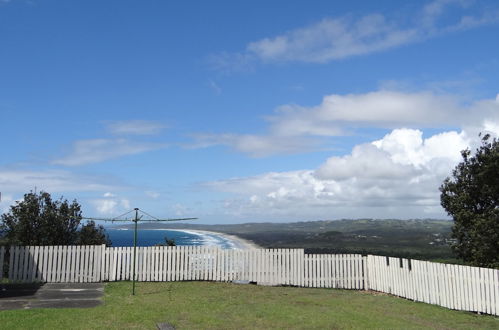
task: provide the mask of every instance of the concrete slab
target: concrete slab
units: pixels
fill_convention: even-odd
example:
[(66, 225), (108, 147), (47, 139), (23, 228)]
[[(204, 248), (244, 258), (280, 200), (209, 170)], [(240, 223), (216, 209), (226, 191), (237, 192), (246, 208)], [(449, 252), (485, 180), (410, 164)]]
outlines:
[(0, 311), (5, 310), (10, 310), (23, 309), (27, 306), (28, 302), (28, 301), (19, 300), (17, 301), (1, 301), (0, 299)]
[(99, 306), (103, 302), (100, 300), (40, 300), (36, 301), (32, 301), (28, 303), (26, 308), (30, 309), (33, 308), (90, 308)]
[(91, 289), (90, 290), (80, 289), (75, 289), (75, 291), (71, 291), (71, 289), (63, 289), (61, 290), (39, 290), (37, 293), (37, 297), (40, 299), (97, 299), (101, 297), (104, 291)]
[(160, 330), (175, 330), (175, 328), (172, 324), (166, 323), (157, 323), (157, 329)]
[(4, 298), (8, 298), (15, 299), (13, 298), (25, 299), (29, 299), (34, 296), (39, 289), (43, 284), (0, 284), (0, 299)]
[(54, 290), (73, 289), (81, 289), (88, 290), (92, 289), (97, 290), (103, 290), (103, 283), (47, 283), (43, 285), (45, 291), (46, 290)]
[(101, 304), (104, 287), (103, 283), (50, 283), (45, 285), (39, 284), (2, 284), (0, 287), (0, 310), (17, 309), (44, 308), (86, 308), (95, 307)]

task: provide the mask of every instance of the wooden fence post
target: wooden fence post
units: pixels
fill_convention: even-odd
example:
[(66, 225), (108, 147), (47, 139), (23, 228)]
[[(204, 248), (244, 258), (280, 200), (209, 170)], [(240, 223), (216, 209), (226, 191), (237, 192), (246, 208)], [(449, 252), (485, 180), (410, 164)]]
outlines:
[(367, 291), (369, 290), (369, 273), (368, 256), (363, 256), (362, 259), (363, 285), (364, 290)]

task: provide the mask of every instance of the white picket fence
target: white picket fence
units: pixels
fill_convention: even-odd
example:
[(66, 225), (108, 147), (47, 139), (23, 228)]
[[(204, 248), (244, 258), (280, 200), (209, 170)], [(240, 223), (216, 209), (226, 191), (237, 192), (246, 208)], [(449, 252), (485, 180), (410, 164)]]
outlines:
[[(272, 249), (226, 250), (215, 247), (194, 246), (161, 247), (138, 247), (136, 251), (135, 271), (136, 281), (178, 281), (195, 280), (218, 281), (248, 281), (262, 284), (355, 289), (364, 289), (364, 281), (363, 257), (359, 255), (305, 255), (303, 249)], [(72, 282), (88, 282), (133, 280), (133, 247), (78, 246), (27, 246), (25, 247), (11, 247), (9, 267), (9, 279), (13, 281)]]
[(102, 280), (102, 256), (106, 246), (10, 246), (8, 274), (9, 281), (32, 282), (98, 282)]
[(438, 263), (423, 261), (375, 256), (369, 255), (367, 259), (367, 275), (369, 289), (387, 293), (414, 300), (442, 306), (452, 309), (471, 311), (499, 315), (499, 270), (493, 269)]
[[(266, 285), (288, 285), (292, 286), (373, 290), (458, 310), (464, 310), (499, 315), (499, 270), (405, 259), (375, 256), (347, 255), (306, 255), (303, 249), (273, 249), (223, 250), (217, 247), (195, 246), (179, 246), (175, 247), (138, 247), (136, 251), (135, 278), (139, 281), (248, 281)], [(80, 246), (34, 246), (16, 247), (9, 248), (8, 278), (12, 281), (33, 282), (93, 282), (131, 280), (133, 276), (133, 247)], [(0, 266), (7, 250), (0, 246)]]

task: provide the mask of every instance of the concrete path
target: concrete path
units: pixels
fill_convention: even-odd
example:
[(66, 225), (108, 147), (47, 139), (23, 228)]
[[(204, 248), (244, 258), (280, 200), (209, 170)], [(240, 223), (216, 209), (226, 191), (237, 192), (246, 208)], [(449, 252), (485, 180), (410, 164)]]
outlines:
[(101, 304), (104, 287), (103, 283), (49, 283), (45, 284), (0, 284), (0, 310), (22, 309), (43, 308), (84, 308), (95, 307)]

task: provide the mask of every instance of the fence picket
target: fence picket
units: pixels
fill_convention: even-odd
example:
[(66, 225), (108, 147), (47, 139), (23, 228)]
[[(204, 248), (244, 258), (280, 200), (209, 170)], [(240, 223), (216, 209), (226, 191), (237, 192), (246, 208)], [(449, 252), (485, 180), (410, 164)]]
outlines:
[(492, 283), (492, 287), (495, 289), (495, 293), (494, 295), (495, 299), (494, 301), (495, 309), (495, 313), (493, 309), (493, 314), (498, 315), (499, 315), (499, 270), (491, 270), (493, 279)]
[(12, 249), (13, 251), (13, 271), (12, 280), (18, 281), (18, 274), (20, 250), (21, 248), (16, 246)]

